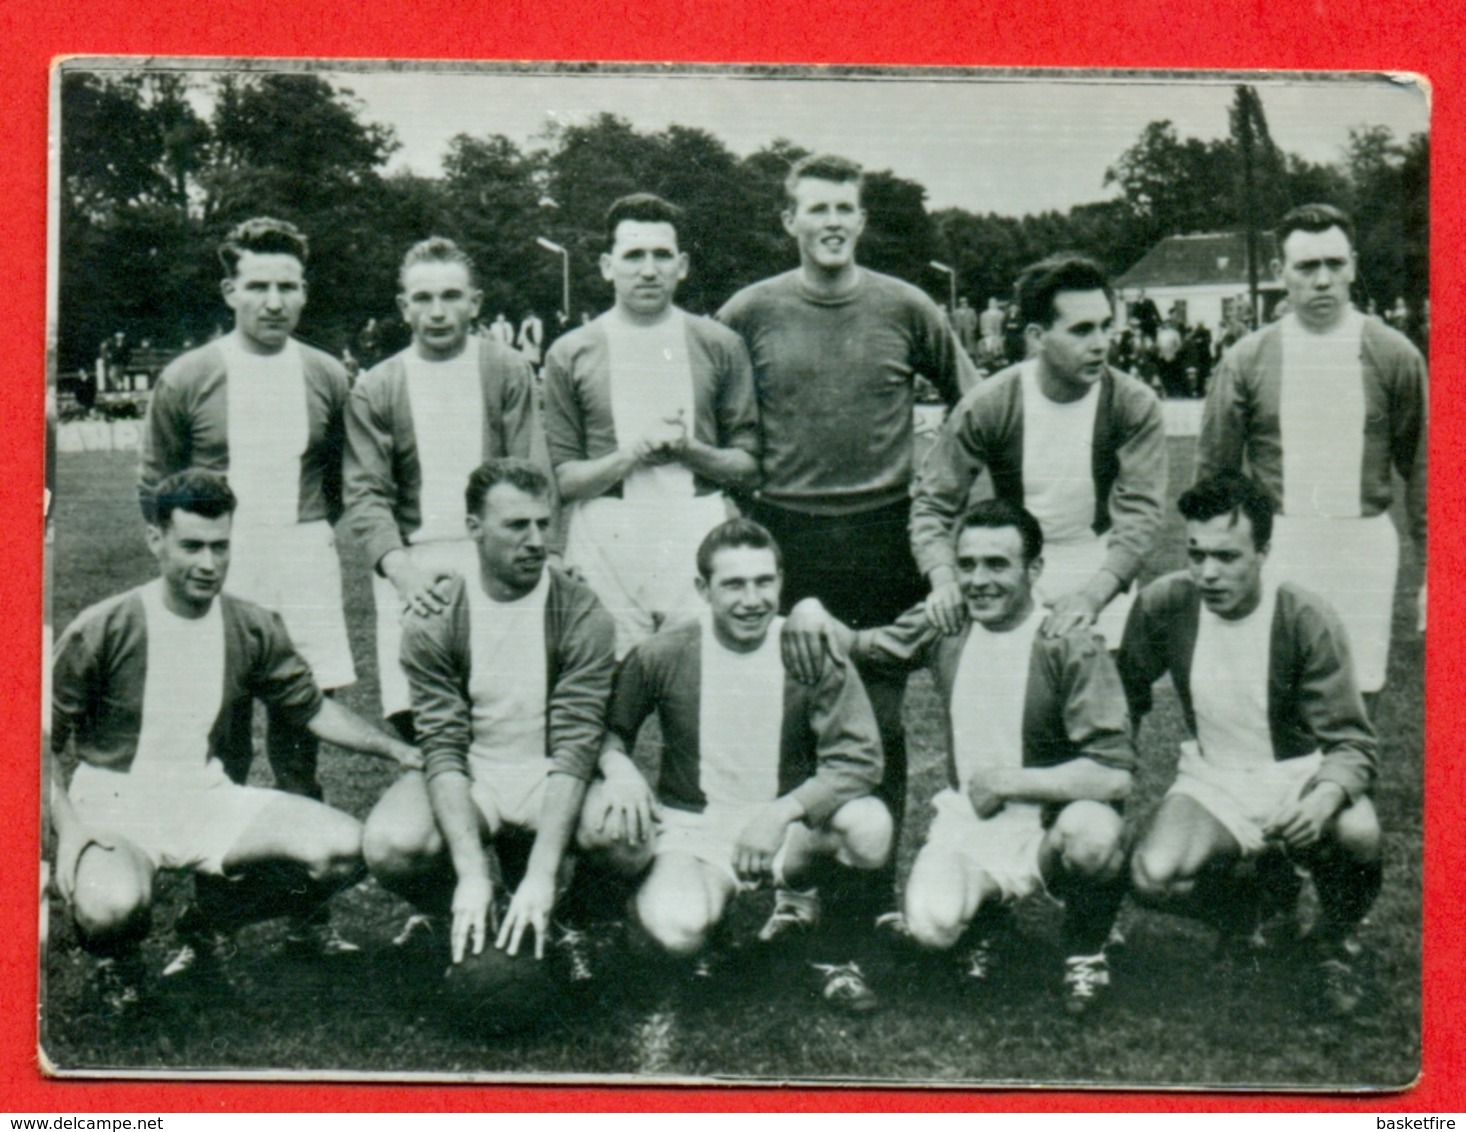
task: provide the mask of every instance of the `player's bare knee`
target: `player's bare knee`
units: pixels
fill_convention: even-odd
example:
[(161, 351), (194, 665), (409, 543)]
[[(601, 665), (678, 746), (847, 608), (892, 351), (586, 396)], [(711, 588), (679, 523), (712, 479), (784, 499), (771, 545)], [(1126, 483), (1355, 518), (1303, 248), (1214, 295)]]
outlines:
[(416, 876), (432, 866), (441, 852), (441, 838), (435, 832), (429, 837), (425, 837), (421, 829), (410, 828), (372, 813), (369, 817), (362, 834), (362, 856), (370, 872), (380, 879), (392, 880)]
[(637, 915), (642, 927), (650, 938), (664, 951), (673, 956), (682, 957), (693, 955), (702, 948), (712, 925), (702, 899), (694, 894), (686, 894), (687, 899), (677, 900), (643, 891), (637, 899)]
[(1131, 884), (1136, 895), (1142, 899), (1159, 902), (1177, 898), (1187, 894), (1191, 887), (1190, 881), (1180, 876), (1174, 862), (1155, 850), (1142, 846), (1133, 856), (1131, 862)]
[(1060, 857), (1064, 870), (1071, 875), (1100, 880), (1113, 880), (1121, 874), (1124, 862), (1122, 843), (1123, 826), (1118, 816), (1106, 807), (1096, 806), (1075, 815), (1076, 807), (1071, 806), (1061, 814), (1058, 829), (1060, 839)]
[(144, 935), (151, 916), (151, 894), (130, 883), (105, 884), (93, 883), (77, 887), (73, 907), (74, 921), (84, 936), (93, 940)]
[(1372, 862), (1379, 859), (1381, 851), (1381, 832), (1376, 812), (1369, 797), (1361, 797), (1354, 803), (1345, 807), (1336, 817), (1332, 832), (1340, 848), (1359, 861)]
[(918, 892), (914, 895), (909, 888), (903, 910), (907, 930), (911, 937), (920, 947), (931, 950), (948, 950), (956, 944), (966, 926), (957, 908), (945, 906), (944, 902), (927, 898)]
[(847, 803), (838, 809), (831, 820), (831, 827), (838, 836), (842, 861), (854, 868), (866, 870), (878, 869), (887, 863), (892, 847), (894, 825), (889, 811), (879, 799), (867, 796)]

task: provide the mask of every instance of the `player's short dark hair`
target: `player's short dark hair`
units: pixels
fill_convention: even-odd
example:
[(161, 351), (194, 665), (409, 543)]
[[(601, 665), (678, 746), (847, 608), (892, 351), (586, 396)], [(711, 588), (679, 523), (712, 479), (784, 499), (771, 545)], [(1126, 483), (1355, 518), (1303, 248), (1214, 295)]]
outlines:
[(1102, 291), (1113, 307), (1114, 292), (1108, 275), (1100, 265), (1090, 258), (1076, 254), (1064, 253), (1047, 257), (1027, 267), (1020, 275), (1015, 286), (1015, 298), (1022, 323), (1025, 327), (1035, 324), (1044, 327), (1049, 327), (1057, 316), (1055, 298), (1061, 292), (1070, 291), (1081, 292)]
[(1231, 525), (1235, 526), (1240, 514), (1250, 519), (1254, 547), (1259, 550), (1269, 544), (1272, 531), (1274, 507), (1270, 498), (1253, 480), (1236, 471), (1226, 470), (1196, 484), (1180, 496), (1177, 506), (1182, 517), (1189, 521), (1205, 522), (1223, 515), (1231, 515)]
[(685, 213), (683, 209), (659, 196), (645, 191), (619, 197), (608, 208), (605, 219), (606, 240), (608, 249), (614, 245), (617, 227), (623, 222), (628, 221), (647, 223), (667, 223), (676, 230)]
[(699, 546), (696, 557), (697, 570), (704, 581), (711, 580), (714, 559), (717, 553), (725, 549), (741, 547), (771, 550), (778, 570), (782, 573), (783, 565), (782, 552), (776, 540), (766, 528), (750, 519), (736, 518), (725, 521), (709, 531)]
[(484, 501), (491, 488), (500, 483), (507, 483), (530, 495), (537, 496), (547, 496), (550, 491), (549, 480), (542, 470), (527, 460), (511, 457), (505, 457), (487, 461), (474, 470), (469, 476), (465, 492), (465, 501), (468, 515), (481, 516)]
[(167, 477), (154, 487), (147, 502), (147, 521), (162, 530), (170, 525), (173, 512), (180, 510), (211, 519), (233, 514), (237, 505), (237, 499), (224, 476), (214, 472), (199, 470), (186, 470)]
[(270, 217), (256, 217), (241, 222), (228, 233), (217, 249), (218, 258), (228, 278), (235, 277), (241, 257), (247, 252), (258, 254), (284, 254), (294, 256), (304, 267), (308, 262), (308, 238), (292, 223)]
[(968, 510), (961, 521), (959, 531), (969, 529), (1000, 529), (1010, 527), (1017, 529), (1021, 537), (1025, 567), (1031, 564), (1042, 555), (1044, 538), (1041, 526), (1035, 516), (1025, 508), (1009, 500), (993, 498), (981, 501)]
[(1346, 236), (1352, 249), (1355, 242), (1355, 227), (1349, 215), (1341, 209), (1327, 203), (1312, 203), (1299, 206), (1286, 213), (1279, 223), (1277, 235), (1279, 250), (1292, 232), (1321, 233), (1337, 226)]
[(405, 291), (407, 271), (413, 266), (425, 263), (455, 263), (463, 266), (468, 275), (470, 287), (478, 288), (477, 271), (471, 257), (453, 240), (440, 236), (431, 236), (412, 245), (405, 254), (399, 269), (398, 278), (399, 289)]
[(829, 154), (810, 154), (796, 161), (792, 166), (784, 182), (784, 187), (787, 206), (792, 209), (797, 203), (795, 193), (798, 183), (804, 179), (813, 179), (839, 183), (856, 183), (858, 194), (863, 195), (864, 183), (864, 170), (858, 163), (845, 158)]

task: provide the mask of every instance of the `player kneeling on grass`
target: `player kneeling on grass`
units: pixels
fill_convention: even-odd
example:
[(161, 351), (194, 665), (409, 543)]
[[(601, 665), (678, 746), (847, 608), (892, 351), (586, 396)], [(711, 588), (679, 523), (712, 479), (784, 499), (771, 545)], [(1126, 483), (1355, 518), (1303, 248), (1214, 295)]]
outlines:
[[(475, 553), (449, 587), (444, 609), (405, 618), (401, 651), (426, 770), (406, 774), (385, 793), (367, 819), (363, 845), (368, 866), (381, 883), (431, 916), (451, 913), (451, 952), (454, 963), (490, 943), (516, 955), (526, 932), (533, 929), (535, 956), (544, 957), (564, 856), (603, 742), (605, 708), (614, 671), (614, 624), (587, 586), (546, 564), (546, 541), (551, 519), (550, 488), (544, 473), (523, 459), (489, 460), (470, 475), (466, 492), (467, 528)], [(494, 901), (493, 844), (516, 831), (533, 835), (528, 864), (500, 923)]]
[(257, 697), (279, 718), (326, 741), (412, 766), (421, 764), (417, 749), (380, 733), (321, 693), (277, 614), (221, 591), (228, 571), (235, 497), (222, 477), (208, 472), (182, 472), (160, 482), (146, 540), (161, 569), (161, 578), (89, 608), (72, 623), (57, 646), (53, 680), (53, 751), (59, 756), (72, 740), (79, 761), (68, 791), (54, 771), (50, 811), (57, 836), (56, 882), (71, 908), (82, 946), (102, 959), (98, 975), (105, 1004), (120, 1013), (139, 998), (139, 947), (149, 928), (155, 876), (160, 869), (179, 869), (240, 879), (241, 897), (229, 927), (280, 915), (306, 916), (361, 875), (361, 826), (353, 817), (302, 796), (232, 783), (223, 760), (250, 755), (248, 703)]
[[(666, 629), (632, 648), (619, 671), (608, 715), (608, 734), (600, 765), (603, 777), (593, 785), (581, 819), (581, 847), (607, 852), (626, 873), (651, 869), (635, 898), (636, 920), (654, 945), (675, 958), (699, 956), (738, 893), (765, 884), (819, 884), (825, 895), (827, 933), (812, 942), (817, 949), (845, 947), (835, 927), (852, 902), (843, 897), (870, 889), (865, 881), (887, 862), (893, 837), (890, 813), (871, 793), (881, 778), (882, 758), (875, 720), (860, 678), (840, 656), (806, 686), (788, 676), (780, 657), (778, 608), (782, 578), (780, 553), (771, 535), (756, 523), (738, 518), (715, 527), (698, 547), (696, 588), (709, 607), (703, 616)], [(857, 963), (819, 963), (824, 998), (837, 1006), (862, 1012), (877, 1004)], [(628, 758), (642, 724), (655, 711), (665, 746), (654, 788)], [(869, 922), (864, 909), (843, 920)]]
[(1321, 915), (1312, 932), (1322, 1005), (1335, 1014), (1352, 1014), (1363, 997), (1354, 962), (1360, 951), (1354, 932), (1378, 894), (1381, 882), (1380, 829), (1369, 795), (1376, 775), (1376, 740), (1357, 686), (1345, 632), (1330, 605), (1289, 581), (1273, 582), (1265, 575), (1274, 510), (1266, 493), (1239, 473), (1225, 471), (1189, 489), (1177, 504), (1186, 522), (1187, 570), (1158, 579), (1143, 591), (1127, 622), (1118, 662), (1135, 719), (1150, 710), (1152, 681), (1169, 672), (1193, 738), (1183, 744), (1177, 775), (1132, 859), (1135, 895), (1157, 906), (1204, 915), (1222, 927), (1224, 952), (1246, 944), (1255, 931), (1257, 906), (1238, 885), (1239, 868), (1279, 848), (1287, 875), (1296, 864), (1312, 872)]
[(959, 634), (946, 637), (929, 619), (924, 605), (912, 608), (891, 626), (855, 632), (834, 619), (812, 598), (792, 610), (784, 640), (792, 668), (804, 675), (819, 671), (827, 650), (847, 652), (861, 670), (887, 671), (929, 666), (946, 706), (949, 735), (948, 787), (934, 797), (935, 817), (909, 876), (903, 902), (904, 930), (920, 947), (941, 950), (959, 948), (969, 977), (986, 981), (992, 960), (993, 931), (1008, 904), (1044, 891), (1065, 902), (1066, 1010), (1079, 1015), (1095, 1004), (1110, 978), (1104, 946), (1124, 894), (1121, 802), (1129, 792), (1135, 759), (1121, 683), (1102, 639), (1087, 629), (1072, 629), (1052, 639), (1038, 632), (1047, 614), (1033, 596), (1042, 568), (1042, 532), (1034, 516), (1010, 501), (989, 500), (974, 507), (958, 527), (955, 563), (969, 618)]

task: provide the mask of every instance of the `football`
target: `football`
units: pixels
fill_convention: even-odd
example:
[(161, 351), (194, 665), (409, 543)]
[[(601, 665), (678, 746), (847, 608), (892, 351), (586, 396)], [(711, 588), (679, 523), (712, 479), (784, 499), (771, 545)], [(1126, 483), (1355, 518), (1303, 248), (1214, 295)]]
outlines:
[(522, 946), (518, 954), (511, 956), (489, 943), (479, 955), (465, 954), (462, 961), (448, 966), (440, 991), (447, 1016), (456, 1027), (479, 1034), (496, 1035), (515, 1033), (541, 1027), (560, 1015), (563, 986), (552, 959), (535, 960), (532, 946)]

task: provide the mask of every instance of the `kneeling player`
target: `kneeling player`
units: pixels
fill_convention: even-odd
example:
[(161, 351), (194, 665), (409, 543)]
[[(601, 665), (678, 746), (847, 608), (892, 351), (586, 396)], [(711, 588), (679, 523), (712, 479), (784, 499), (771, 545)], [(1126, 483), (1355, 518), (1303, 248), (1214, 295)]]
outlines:
[(1159, 579), (1143, 590), (1128, 620), (1118, 661), (1135, 718), (1150, 710), (1152, 681), (1169, 671), (1194, 738), (1183, 744), (1176, 779), (1133, 857), (1133, 884), (1138, 897), (1166, 908), (1208, 914), (1228, 934), (1245, 941), (1256, 923), (1236, 884), (1237, 867), (1279, 846), (1289, 862), (1311, 870), (1318, 892), (1320, 919), (1312, 933), (1318, 965), (1320, 1001), (1334, 1014), (1352, 1014), (1363, 996), (1353, 963), (1360, 950), (1354, 932), (1378, 893), (1381, 881), (1380, 829), (1369, 795), (1376, 773), (1376, 740), (1357, 686), (1345, 632), (1328, 603), (1287, 580), (1275, 584), (1265, 577), (1273, 509), (1264, 491), (1236, 472), (1223, 472), (1183, 493), (1178, 504), (1186, 523), (1188, 570)]
[(99, 972), (108, 1004), (120, 1013), (138, 998), (139, 946), (149, 929), (154, 880), (159, 869), (182, 869), (255, 881), (241, 886), (231, 928), (266, 916), (309, 914), (361, 875), (361, 826), (354, 818), (303, 796), (234, 784), (223, 762), (250, 753), (248, 702), (257, 697), (280, 719), (339, 745), (417, 766), (418, 751), (373, 729), (320, 692), (276, 614), (222, 592), (228, 566), (235, 497), (220, 475), (185, 471), (161, 481), (146, 539), (161, 568), (161, 578), (92, 607), (74, 621), (57, 646), (53, 685), (53, 750), (59, 755), (72, 738), (79, 761), (68, 791), (55, 772), (50, 811), (57, 835), (56, 880), (71, 908), (83, 947), (102, 958)]
[(367, 864), (379, 881), (430, 915), (450, 913), (452, 960), (481, 952), (494, 925), (494, 884), (487, 845), (511, 830), (533, 834), (528, 864), (493, 942), (515, 955), (526, 930), (534, 929), (536, 956), (543, 957), (562, 861), (602, 744), (605, 706), (614, 672), (614, 624), (586, 585), (546, 565), (546, 541), (551, 519), (550, 486), (544, 473), (523, 459), (491, 459), (471, 474), (466, 492), (467, 528), (475, 553), (448, 587), (446, 608), (404, 621), (402, 652), (426, 773), (408, 773), (387, 791), (367, 819), (363, 843)]
[(804, 674), (817, 670), (826, 649), (846, 650), (862, 670), (931, 668), (947, 709), (950, 745), (949, 786), (934, 797), (935, 817), (908, 879), (904, 900), (905, 931), (923, 948), (953, 949), (967, 936), (964, 960), (968, 976), (984, 981), (990, 970), (993, 928), (1003, 907), (1044, 890), (1065, 902), (1066, 1009), (1078, 1015), (1092, 1006), (1110, 979), (1104, 945), (1123, 897), (1122, 820), (1118, 805), (1129, 793), (1134, 759), (1122, 686), (1102, 640), (1085, 629), (1046, 639), (1038, 631), (1046, 616), (1032, 592), (1042, 570), (1042, 532), (1034, 516), (1012, 502), (992, 500), (977, 505), (961, 523), (956, 542), (956, 566), (969, 617), (958, 636), (943, 636), (918, 605), (891, 626), (856, 632), (832, 619), (812, 598), (792, 611), (786, 639), (794, 669)]
[[(709, 612), (635, 645), (619, 672), (609, 711), (607, 744), (600, 763), (604, 777), (593, 786), (582, 816), (581, 846), (610, 851), (626, 872), (652, 867), (635, 898), (637, 920), (653, 942), (674, 957), (693, 957), (701, 951), (738, 892), (762, 883), (819, 885), (826, 895), (826, 946), (839, 946), (840, 928), (869, 923), (872, 881), (889, 856), (893, 831), (889, 811), (870, 793), (880, 781), (882, 762), (876, 725), (863, 685), (844, 660), (825, 666), (818, 680), (807, 687), (787, 676), (780, 656), (778, 607), (782, 577), (779, 550), (765, 528), (741, 518), (714, 527), (698, 549), (696, 586)], [(819, 964), (826, 1001), (857, 1012), (877, 1004), (856, 962)], [(654, 797), (628, 754), (644, 721), (655, 711), (665, 744)], [(643, 830), (642, 820), (655, 810), (655, 831)]]

